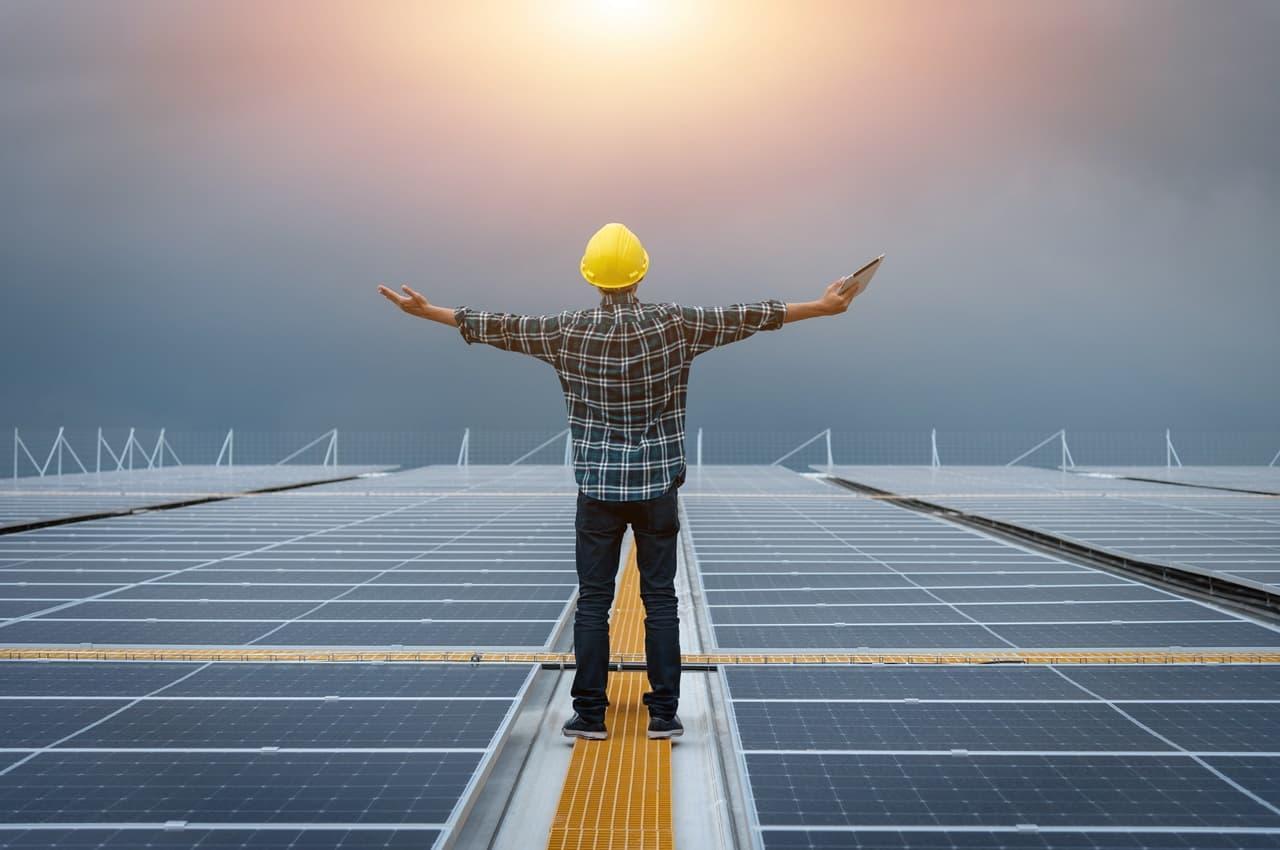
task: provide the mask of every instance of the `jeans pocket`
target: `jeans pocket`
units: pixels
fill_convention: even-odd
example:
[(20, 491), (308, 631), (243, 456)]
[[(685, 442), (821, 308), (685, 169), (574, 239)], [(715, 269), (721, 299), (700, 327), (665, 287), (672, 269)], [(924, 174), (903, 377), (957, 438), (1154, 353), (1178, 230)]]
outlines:
[(669, 534), (678, 532), (680, 528), (677, 492), (673, 489), (651, 501), (646, 512), (648, 523), (646, 531), (656, 534)]

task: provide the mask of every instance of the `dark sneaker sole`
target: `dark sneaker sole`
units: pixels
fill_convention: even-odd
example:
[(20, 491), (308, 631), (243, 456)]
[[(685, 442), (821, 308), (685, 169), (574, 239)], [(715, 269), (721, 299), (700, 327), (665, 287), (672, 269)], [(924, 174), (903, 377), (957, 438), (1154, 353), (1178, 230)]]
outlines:
[(579, 731), (573, 730), (562, 729), (562, 733), (565, 737), (574, 738), (579, 738), (593, 740), (606, 740), (608, 736), (608, 732)]
[(678, 730), (662, 731), (647, 731), (647, 738), (652, 739), (667, 739), (675, 737), (679, 737), (683, 735), (683, 729), (676, 729)]

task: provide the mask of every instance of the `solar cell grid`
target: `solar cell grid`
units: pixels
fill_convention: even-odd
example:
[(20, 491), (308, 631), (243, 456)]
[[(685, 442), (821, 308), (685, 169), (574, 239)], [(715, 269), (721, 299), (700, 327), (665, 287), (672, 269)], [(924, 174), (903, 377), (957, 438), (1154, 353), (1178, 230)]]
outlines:
[(1006, 751), (1173, 750), (1171, 746), (1122, 717), (1102, 703), (1023, 703), (929, 704), (767, 701), (735, 703), (736, 721), (744, 750), (919, 750), (946, 751), (952, 749)]
[[(0, 756), (0, 846), (41, 846), (40, 840), (76, 846), (74, 835), (83, 833), (87, 846), (164, 846), (174, 834), (198, 843), (213, 835), (201, 824), (229, 827), (212, 846), (271, 847), (273, 839), (258, 840), (267, 824), (287, 827), (296, 846), (405, 846), (407, 833), (417, 842), (431, 842), (452, 829), (478, 774), (490, 763), (534, 672), (532, 665), (453, 666), (440, 664), (68, 662), (0, 661), (0, 711), (19, 740)], [(36, 824), (76, 826), (73, 832), (28, 828)], [(357, 844), (345, 836), (358, 827), (369, 843)]]
[[(1090, 665), (1009, 667), (878, 665), (816, 668), (741, 666), (722, 671), (732, 710), (734, 740), (747, 775), (755, 831), (765, 847), (1127, 847), (1138, 848), (1268, 846), (1280, 841), (1280, 752), (1273, 747), (1280, 690), (1280, 665), (1186, 665)], [(1231, 683), (1267, 702), (1202, 701)], [(1135, 702), (1109, 699), (1115, 693), (1143, 698)]]
[[(914, 497), (958, 511), (1020, 526), (1122, 556), (1176, 566), (1273, 589), (1280, 588), (1280, 500), (1273, 496), (1238, 494), (1120, 478), (1101, 477), (1022, 467), (968, 467), (931, 469), (915, 467), (861, 467), (836, 467), (832, 472), (841, 478), (904, 496)], [(1214, 478), (1211, 467), (1201, 477)]]
[[(218, 748), (367, 748), (486, 749), (510, 707), (510, 700), (422, 700), (282, 698), (271, 700), (222, 700), (211, 698), (185, 699), (168, 698), (145, 700), (77, 735), (72, 747), (96, 747), (116, 749), (213, 747)], [(73, 710), (82, 717), (92, 715), (77, 700), (45, 705), (45, 710), (60, 717)]]
[(1194, 751), (1280, 752), (1280, 705), (1267, 704), (1217, 703), (1213, 704), (1155, 704), (1126, 706), (1126, 711), (1137, 721), (1167, 737), (1181, 747)]
[(813, 754), (801, 755), (759, 753), (746, 756), (761, 821), (767, 824), (821, 826), (892, 826), (903, 828), (926, 826), (1011, 826), (1021, 823), (1054, 826), (1150, 828), (1155, 827), (1280, 827), (1280, 814), (1240, 792), (1194, 761), (1180, 756), (1133, 757), (1054, 755)]
[(74, 829), (44, 828), (0, 833), (0, 847), (9, 850), (189, 850), (194, 847), (200, 850), (299, 850), (302, 846), (312, 850), (419, 850), (434, 845), (441, 833), (437, 830), (403, 829), (391, 830), (343, 829), (212, 829), (188, 828), (167, 831), (143, 831), (135, 829)]
[[(308, 490), (233, 500), (162, 513), (107, 519), (10, 535), (0, 540), (13, 561), (0, 572), (0, 642), (15, 644), (199, 645), (204, 646), (483, 647), (545, 648), (553, 638), (576, 588), (571, 539), (565, 544), (574, 506), (572, 497), (547, 493), (503, 495), (460, 492), (425, 494), (353, 495)], [(24, 582), (71, 586), (73, 576), (83, 588), (78, 596), (62, 591), (29, 603), (25, 595), (7, 599), (6, 588), (25, 588)], [(86, 587), (85, 576), (104, 579)]]
[(725, 495), (744, 496), (785, 494), (830, 496), (829, 488), (819, 481), (800, 475), (782, 466), (714, 465), (689, 467), (682, 493), (692, 496), (709, 495)]
[(518, 692), (529, 672), (525, 666), (499, 665), (484, 666), (398, 663), (392, 664), (327, 662), (322, 664), (277, 662), (269, 665), (255, 663), (225, 662), (205, 666), (195, 675), (177, 682), (165, 691), (168, 696), (191, 696), (320, 697), (327, 696), (395, 698), (426, 697), (506, 698)]
[[(1276, 762), (1280, 677), (1271, 665), (1070, 666), (886, 666), (722, 667), (738, 752), (751, 784), (756, 833), (765, 846), (1050, 847), (1164, 846), (1249, 847), (1248, 839), (1280, 837)], [(449, 832), (455, 812), (502, 737), (530, 666), (298, 663), (0, 662), (0, 707), (28, 748), (0, 770), (0, 846), (162, 847), (175, 834), (188, 846), (269, 847), (283, 834), (297, 846), (424, 846)], [(571, 529), (573, 502), (564, 467), (426, 470), (154, 514), (0, 537), (0, 607), (33, 599), (44, 606), (0, 623), (0, 642), (409, 648), (546, 647), (576, 589)], [(781, 650), (1246, 647), (1280, 646), (1280, 632), (1225, 611), (776, 468), (710, 469), (683, 499), (688, 553), (719, 648)], [(62, 830), (57, 824), (153, 825), (168, 819), (191, 821), (181, 833), (145, 829), (146, 843), (130, 844), (120, 828)], [(1211, 829), (1221, 844), (1190, 842), (1191, 828)], [(323, 828), (367, 825), (365, 844), (350, 830)], [(53, 828), (37, 831), (14, 828), (25, 820)], [(68, 733), (74, 737), (15, 765)], [(1227, 691), (1250, 703), (1211, 699)], [(52, 596), (21, 596), (35, 585)]]
[(752, 626), (718, 625), (714, 629), (720, 648), (756, 652), (807, 651), (836, 648), (840, 651), (932, 650), (957, 648), (991, 650), (1009, 649), (1011, 645), (993, 631), (980, 625), (955, 624), (951, 625), (868, 625), (833, 624), (829, 625), (806, 625)]
[[(908, 665), (842, 665), (794, 667), (739, 665), (726, 668), (724, 674), (734, 700), (834, 699), (881, 700), (1077, 700), (1082, 698), (1081, 689), (1047, 667), (1040, 666)], [(1102, 670), (1122, 670), (1117, 666)], [(1081, 669), (1093, 671), (1099, 668), (1087, 667)]]
[(1238, 466), (1217, 465), (1213, 466), (1088, 466), (1079, 471), (1129, 479), (1165, 482), (1195, 487), (1223, 488), (1280, 494), (1280, 467), (1266, 466)]
[(930, 832), (900, 830), (854, 831), (766, 830), (761, 833), (766, 850), (1157, 850), (1272, 850), (1275, 845), (1274, 836), (1268, 833), (1222, 833), (1210, 831), (1156, 832), (1129, 831), (1084, 833), (1013, 828), (1005, 830), (972, 829), (968, 831)]
[(323, 494), (383, 494), (496, 493), (572, 493), (577, 489), (572, 468), (561, 465), (472, 465), (463, 466), (444, 465), (422, 467), (386, 474), (365, 476), (355, 480), (317, 486), (310, 491)]
[(1264, 648), (1280, 646), (1280, 631), (1242, 619), (1233, 622), (1103, 623), (1076, 624), (1065, 623), (1039, 623), (1027, 625), (1002, 624), (995, 629), (1009, 641), (1026, 648), (1048, 648), (1071, 647), (1086, 649), (1111, 649), (1122, 650), (1147, 647), (1179, 649), (1196, 648)]
[(76, 699), (57, 703), (39, 700), (0, 698), (0, 726), (4, 731), (3, 742), (5, 747), (40, 747), (50, 745), (125, 706), (127, 701), (92, 700)]
[(151, 692), (199, 669), (201, 665), (195, 663), (169, 662), (89, 663), (69, 667), (66, 663), (49, 661), (0, 661), (0, 697), (60, 696), (113, 697), (133, 697)]
[(1071, 679), (1103, 698), (1115, 701), (1159, 701), (1166, 700), (1185, 701), (1208, 700), (1264, 700), (1280, 702), (1280, 678), (1274, 665), (1235, 665), (1190, 666), (1176, 665), (1147, 667), (1130, 665), (1072, 667)]
[(0, 778), (0, 803), (14, 823), (105, 823), (131, 822), (157, 824), (172, 820), (252, 824), (445, 824), (479, 764), (482, 755), (475, 752), (266, 752), (172, 752), (164, 751), (62, 752), (54, 750), (42, 754)]
[(883, 501), (854, 496), (822, 500), (781, 496), (751, 498), (704, 496), (685, 501), (687, 546), (697, 567), (713, 633), (719, 649), (761, 652), (785, 650), (1071, 648), (1268, 647), (1280, 645), (1280, 630), (1242, 618), (1236, 613), (1194, 601), (1078, 563), (1021, 546)]
[(262, 465), (237, 466), (181, 465), (149, 469), (122, 470), (0, 479), (0, 529), (32, 523), (105, 513), (115, 513), (218, 496), (232, 495), (273, 488), (289, 487), (370, 473), (381, 468), (369, 466)]

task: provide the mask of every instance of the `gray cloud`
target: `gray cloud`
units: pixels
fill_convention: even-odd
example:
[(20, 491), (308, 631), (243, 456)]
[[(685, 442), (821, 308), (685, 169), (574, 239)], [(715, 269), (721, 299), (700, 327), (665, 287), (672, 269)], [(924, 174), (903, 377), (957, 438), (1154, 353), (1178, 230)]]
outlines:
[[(0, 12), (0, 264), (3, 268), (3, 421), (20, 424), (117, 423), (417, 429), (557, 427), (562, 410), (554, 375), (539, 363), (463, 345), (454, 334), (392, 315), (372, 293), (378, 280), (414, 282), (438, 301), (529, 311), (556, 310), (592, 299), (574, 271), (581, 242), (603, 220), (624, 219), (647, 240), (655, 265), (646, 289), (653, 300), (809, 299), (834, 275), (880, 249), (891, 254), (882, 279), (847, 319), (794, 326), (709, 356), (695, 368), (690, 420), (710, 427), (763, 429), (1074, 428), (1274, 429), (1280, 421), (1277, 267), (1280, 224), (1280, 20), (1275, 3), (1090, 3), (1065, 5), (999, 3), (914, 5), (898, 22), (896, 50), (873, 77), (816, 72), (743, 113), (751, 123), (652, 157), (638, 140), (587, 162), (519, 132), (494, 139), (485, 110), (457, 115), (447, 78), (410, 96), (343, 72), (343, 7), (296, 23), (278, 7), (184, 4), (7, 4)], [(847, 4), (809, 7), (813, 32), (858, 34)], [(644, 143), (685, 133), (675, 126), (645, 129)]]

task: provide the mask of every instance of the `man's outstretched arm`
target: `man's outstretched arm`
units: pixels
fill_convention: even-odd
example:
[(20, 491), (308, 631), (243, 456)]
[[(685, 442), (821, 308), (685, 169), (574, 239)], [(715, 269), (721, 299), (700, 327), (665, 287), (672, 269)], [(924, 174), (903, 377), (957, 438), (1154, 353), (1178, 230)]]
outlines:
[(845, 278), (841, 278), (830, 284), (820, 299), (814, 301), (791, 303), (786, 304), (785, 323), (825, 316), (839, 315), (847, 311), (852, 301), (863, 289), (865, 284), (855, 285), (842, 295), (839, 290)]
[(433, 321), (453, 327), (458, 326), (453, 309), (430, 304), (425, 297), (406, 285), (401, 287), (405, 294), (401, 295), (384, 285), (379, 285), (378, 290), (381, 294), (407, 314), (417, 317)]
[(406, 286), (401, 286), (406, 295), (402, 296), (381, 285), (378, 291), (407, 314), (457, 328), (467, 343), (481, 342), (501, 349), (526, 354), (554, 364), (560, 339), (561, 317), (557, 315), (535, 316), (475, 310), (467, 307), (449, 308), (432, 305), (421, 294)]
[(727, 307), (679, 307), (689, 352), (695, 356), (711, 349), (745, 339), (762, 330), (774, 330), (787, 323), (824, 316), (838, 315), (846, 311), (854, 297), (861, 292), (861, 287), (855, 287), (842, 295), (839, 291), (843, 278), (828, 286), (822, 297), (815, 301), (786, 303), (776, 300), (731, 305)]

